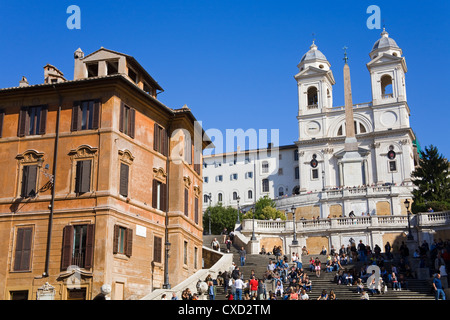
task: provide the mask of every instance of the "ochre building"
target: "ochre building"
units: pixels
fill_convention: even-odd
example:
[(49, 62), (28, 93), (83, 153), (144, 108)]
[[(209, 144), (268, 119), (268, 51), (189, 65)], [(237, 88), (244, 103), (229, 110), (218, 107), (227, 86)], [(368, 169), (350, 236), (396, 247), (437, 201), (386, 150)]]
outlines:
[(202, 193), (201, 154), (207, 143), (202, 141), (204, 131), (200, 130), (200, 143), (196, 143), (194, 137), (196, 119), (189, 108), (171, 109), (156, 98), (163, 89), (132, 56), (102, 48), (86, 56), (79, 48), (74, 55), (74, 79), (69, 81), (57, 68), (49, 64), (44, 67), (44, 84), (30, 85), (24, 76), (18, 87), (0, 89), (0, 208), (0, 299), (93, 299), (101, 294), (101, 287), (105, 284), (111, 300), (138, 299), (155, 289), (175, 285), (201, 268), (202, 256)]

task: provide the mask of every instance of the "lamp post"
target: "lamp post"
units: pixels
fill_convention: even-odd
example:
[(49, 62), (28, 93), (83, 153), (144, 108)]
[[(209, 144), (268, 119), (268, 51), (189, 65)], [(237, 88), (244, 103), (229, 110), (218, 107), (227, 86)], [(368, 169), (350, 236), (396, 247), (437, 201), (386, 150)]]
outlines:
[(236, 224), (238, 224), (239, 226), (240, 222), (240, 205), (239, 207), (240, 196), (237, 196), (236, 201), (237, 199), (237, 211), (238, 209), (237, 216), (237, 220)]
[(165, 261), (164, 278), (163, 289), (171, 289), (171, 286), (169, 282), (169, 272), (168, 268), (169, 262), (169, 253), (171, 244), (166, 236), (165, 247)]
[(256, 240), (255, 231), (255, 217), (256, 205), (255, 208), (253, 211), (252, 220), (253, 220), (252, 223), (252, 233), (251, 240), (254, 241)]
[(208, 216), (209, 226), (208, 234), (211, 235), (211, 203), (212, 199), (211, 201), (212, 196), (210, 192), (209, 194), (205, 194), (206, 198), (207, 197), (209, 201)]
[(292, 245), (298, 245), (298, 242), (296, 234), (296, 225), (295, 212), (295, 208), (296, 210), (295, 206), (292, 206), (291, 211), (292, 209), (293, 219), (293, 236)]
[(414, 240), (414, 238), (411, 232), (410, 221), (410, 215), (411, 213), (409, 209), (410, 205), (410, 202), (407, 198), (404, 202), (405, 206), (407, 210), (408, 222), (408, 234), (407, 239), (410, 240)]

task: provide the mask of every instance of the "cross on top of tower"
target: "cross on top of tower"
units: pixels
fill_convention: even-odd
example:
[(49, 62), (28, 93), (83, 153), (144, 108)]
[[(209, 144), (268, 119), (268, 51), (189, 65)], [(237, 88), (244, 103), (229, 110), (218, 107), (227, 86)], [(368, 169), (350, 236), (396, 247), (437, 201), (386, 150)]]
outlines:
[(345, 46), (343, 48), (344, 52), (344, 56), (343, 60), (345, 61), (345, 64), (347, 64), (348, 59), (346, 50), (349, 48)]

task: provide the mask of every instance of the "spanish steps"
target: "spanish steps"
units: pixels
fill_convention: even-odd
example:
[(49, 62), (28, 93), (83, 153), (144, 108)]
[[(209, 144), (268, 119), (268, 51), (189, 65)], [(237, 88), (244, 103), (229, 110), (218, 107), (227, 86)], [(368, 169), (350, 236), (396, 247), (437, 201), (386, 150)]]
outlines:
[[(342, 284), (338, 284), (335, 280), (336, 271), (331, 272), (327, 272), (325, 267), (326, 259), (325, 255), (304, 255), (302, 258), (303, 269), (310, 279), (312, 283), (312, 290), (308, 293), (310, 301), (318, 298), (325, 289), (329, 294), (332, 289), (336, 295), (337, 300), (360, 300), (360, 295), (357, 291), (356, 286), (349, 286)], [(408, 278), (408, 288), (402, 288), (402, 290), (396, 291), (388, 284), (388, 289), (386, 293), (380, 294), (369, 295), (369, 300), (434, 300), (434, 294), (431, 290), (431, 286), (430, 281)], [(244, 266), (240, 266), (240, 261), (238, 248), (231, 246), (231, 252), (233, 255), (233, 261), (239, 268), (243, 275), (244, 281), (249, 279), (252, 269), (257, 277), (261, 277), (266, 272), (269, 262), (276, 259), (274, 255), (246, 254), (246, 262)], [(309, 271), (309, 261), (311, 256), (314, 258), (319, 257), (322, 263), (322, 270), (318, 278), (314, 272)], [(216, 286), (216, 300), (226, 300), (226, 295), (222, 286)], [(204, 246), (211, 247), (212, 239), (216, 238), (221, 242), (221, 236), (208, 235), (204, 235)], [(345, 266), (346, 269), (354, 268), (354, 270), (358, 272), (364, 264), (359, 261)], [(388, 271), (392, 263), (398, 262), (399, 257), (394, 256), (394, 261), (385, 260), (385, 266)], [(226, 251), (226, 247), (222, 242), (220, 246), (221, 253)], [(288, 290), (288, 283), (285, 283), (283, 289)], [(289, 259), (289, 266), (294, 265)], [(368, 288), (365, 284), (363, 288)], [(277, 299), (282, 299), (282, 297), (277, 297)]]

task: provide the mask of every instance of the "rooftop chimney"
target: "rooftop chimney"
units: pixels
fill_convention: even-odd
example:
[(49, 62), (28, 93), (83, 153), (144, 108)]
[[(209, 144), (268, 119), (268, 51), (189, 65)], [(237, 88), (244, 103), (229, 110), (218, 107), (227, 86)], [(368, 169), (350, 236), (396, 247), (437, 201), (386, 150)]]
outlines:
[(63, 73), (54, 66), (49, 64), (47, 64), (44, 68), (44, 84), (55, 83), (63, 82), (67, 81), (64, 77)]
[(19, 81), (19, 87), (22, 87), (29, 86), (29, 84), (27, 78), (24, 76), (23, 76), (21, 81)]
[(76, 80), (86, 78), (86, 68), (82, 61), (84, 58), (84, 52), (80, 49), (82, 48), (78, 48), (74, 53), (74, 80)]

